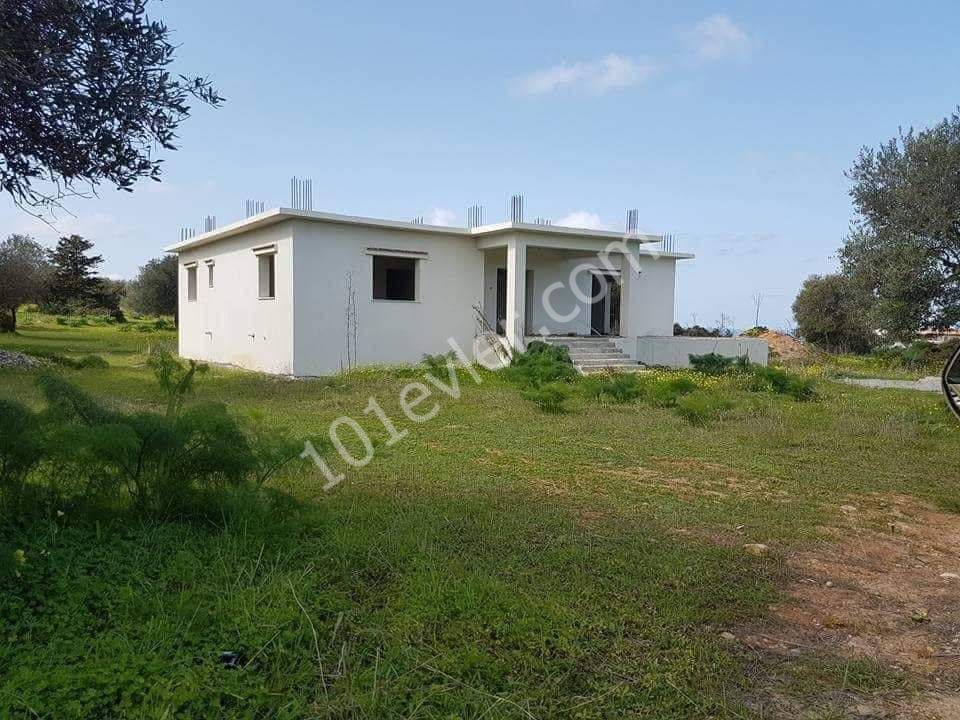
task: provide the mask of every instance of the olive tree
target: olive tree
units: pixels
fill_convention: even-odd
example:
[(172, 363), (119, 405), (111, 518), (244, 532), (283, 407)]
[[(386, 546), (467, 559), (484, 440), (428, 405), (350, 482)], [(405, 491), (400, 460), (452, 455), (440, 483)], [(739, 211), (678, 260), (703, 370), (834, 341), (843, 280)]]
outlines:
[(960, 322), (960, 152), (960, 115), (955, 113), (930, 129), (903, 132), (877, 149), (863, 148), (847, 176), (854, 182), (850, 192), (857, 214), (840, 253), (843, 272), (868, 301), (867, 310), (870, 321), (891, 339), (910, 340), (923, 327), (953, 326)]
[(0, 243), (0, 331), (11, 332), (16, 331), (17, 310), (20, 305), (29, 302), (41, 302), (46, 292), (51, 272), (46, 249), (29, 236), (15, 234)]
[(812, 275), (805, 280), (792, 307), (799, 335), (804, 339), (827, 350), (843, 352), (865, 352), (875, 344), (876, 335), (869, 327), (864, 310), (863, 300), (857, 296), (857, 291), (849, 279), (839, 273), (824, 276)]
[(160, 179), (162, 160), (154, 154), (157, 147), (174, 150), (177, 126), (190, 114), (190, 98), (215, 106), (223, 100), (205, 78), (172, 74), (171, 68), (176, 48), (164, 23), (147, 16), (147, 0), (0, 0), (0, 190), (9, 194), (19, 207), (34, 208), (55, 205), (59, 200), (108, 183), (128, 192), (139, 178)]

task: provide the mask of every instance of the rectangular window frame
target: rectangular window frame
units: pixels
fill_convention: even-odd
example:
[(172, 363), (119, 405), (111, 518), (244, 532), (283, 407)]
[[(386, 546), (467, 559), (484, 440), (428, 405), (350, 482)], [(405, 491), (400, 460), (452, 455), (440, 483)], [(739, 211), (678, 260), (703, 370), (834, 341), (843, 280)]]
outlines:
[(215, 260), (206, 260), (205, 264), (207, 268), (208, 278), (208, 288), (214, 288), (215, 280), (214, 276)]
[[(276, 300), (276, 263), (277, 249), (275, 244), (252, 249), (257, 259), (257, 281), (258, 300)], [(264, 274), (266, 268), (266, 279)]]
[[(428, 259), (428, 254), (420, 251), (413, 251), (393, 250), (382, 248), (367, 248), (366, 252), (370, 257), (370, 268), (371, 290), (370, 301), (377, 303), (419, 303), (422, 299), (422, 275), (423, 261)], [(404, 259), (413, 261), (414, 276), (413, 281), (413, 298), (407, 298), (377, 297), (376, 268), (378, 258), (391, 259)]]
[(198, 280), (197, 276), (198, 266), (195, 261), (190, 263), (185, 263), (184, 267), (186, 271), (186, 298), (187, 302), (196, 302), (198, 298)]

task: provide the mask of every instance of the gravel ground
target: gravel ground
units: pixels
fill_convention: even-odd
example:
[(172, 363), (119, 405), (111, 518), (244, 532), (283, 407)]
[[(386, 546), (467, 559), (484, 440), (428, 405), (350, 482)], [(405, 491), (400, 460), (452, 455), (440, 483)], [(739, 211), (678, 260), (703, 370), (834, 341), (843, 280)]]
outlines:
[(40, 364), (37, 360), (29, 356), (19, 353), (4, 350), (0, 350), (0, 367), (34, 367)]
[(916, 381), (902, 380), (875, 379), (871, 378), (845, 378), (841, 381), (851, 384), (874, 388), (884, 388), (907, 389), (929, 392), (941, 392), (940, 378), (936, 376), (928, 376)]

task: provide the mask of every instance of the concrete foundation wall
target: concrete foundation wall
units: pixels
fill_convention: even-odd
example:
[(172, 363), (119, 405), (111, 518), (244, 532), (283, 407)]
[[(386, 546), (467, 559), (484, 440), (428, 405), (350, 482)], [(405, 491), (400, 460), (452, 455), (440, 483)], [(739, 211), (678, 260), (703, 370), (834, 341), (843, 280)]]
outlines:
[[(746, 356), (751, 362), (762, 365), (767, 365), (769, 351), (768, 344), (761, 339), (742, 337), (722, 338), (668, 337), (648, 337), (637, 337), (635, 360), (649, 366), (664, 366), (674, 368), (690, 367), (689, 356), (714, 353), (727, 357), (739, 357)], [(632, 343), (628, 343), (623, 349), (627, 352)]]

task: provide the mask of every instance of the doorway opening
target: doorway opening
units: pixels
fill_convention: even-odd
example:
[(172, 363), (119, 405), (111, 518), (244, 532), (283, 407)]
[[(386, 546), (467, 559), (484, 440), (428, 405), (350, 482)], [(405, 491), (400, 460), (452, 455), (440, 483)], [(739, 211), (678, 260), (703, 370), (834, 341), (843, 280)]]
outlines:
[(620, 332), (621, 304), (621, 281), (618, 274), (598, 273), (592, 273), (591, 306), (591, 335), (609, 335), (618, 336)]
[(496, 333), (501, 336), (505, 335), (506, 308), (507, 292), (507, 272), (505, 268), (498, 268), (496, 274)]

